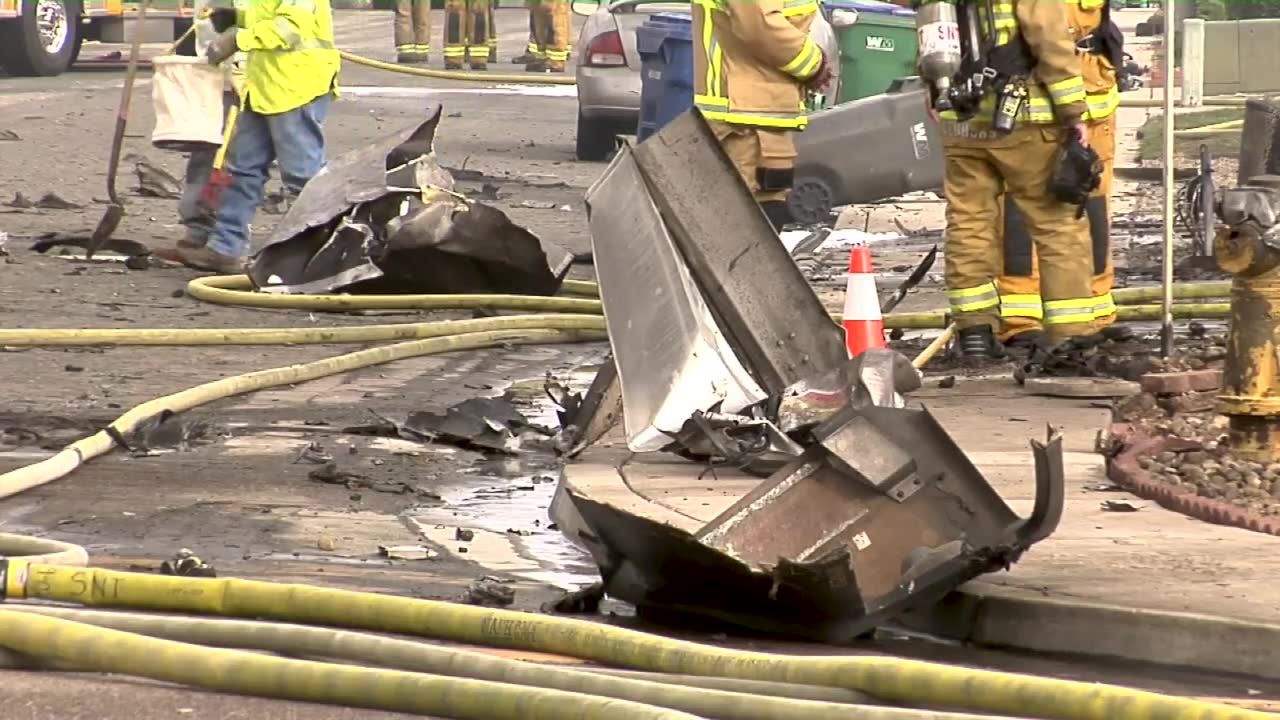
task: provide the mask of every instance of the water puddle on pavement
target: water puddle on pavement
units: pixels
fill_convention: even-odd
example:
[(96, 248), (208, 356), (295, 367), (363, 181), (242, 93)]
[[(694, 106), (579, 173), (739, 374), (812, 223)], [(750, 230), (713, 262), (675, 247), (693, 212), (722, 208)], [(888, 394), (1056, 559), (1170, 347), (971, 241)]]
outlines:
[[(531, 453), (510, 457), (490, 456), (470, 466), (448, 483), (432, 488), (444, 500), (440, 506), (415, 508), (404, 515), (424, 537), (447, 552), (476, 563), (497, 574), (514, 576), (571, 591), (599, 580), (596, 565), (588, 553), (570, 542), (558, 529), (552, 529), (548, 512), (561, 475), (561, 460), (547, 453)], [(494, 389), (494, 394), (508, 393), (530, 422), (552, 428), (559, 427), (555, 408), (544, 393), (542, 377)], [(558, 379), (573, 388), (585, 388), (595, 375), (592, 367)], [(458, 530), (473, 532), (471, 540), (460, 540)]]

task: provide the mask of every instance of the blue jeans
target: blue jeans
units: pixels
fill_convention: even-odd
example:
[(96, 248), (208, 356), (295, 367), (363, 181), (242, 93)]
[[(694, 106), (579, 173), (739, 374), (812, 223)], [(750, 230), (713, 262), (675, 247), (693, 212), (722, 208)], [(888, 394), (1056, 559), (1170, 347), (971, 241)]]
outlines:
[[(202, 194), (212, 175), (217, 148), (190, 152), (185, 172), (183, 192), (178, 204), (178, 213), (180, 222), (186, 229), (187, 240), (200, 245), (206, 244), (213, 230), (214, 220), (213, 214), (202, 201)], [(234, 92), (225, 92), (223, 102), (224, 114), (239, 101)]]
[(213, 227), (213, 219), (200, 200), (204, 189), (211, 177), (217, 149), (190, 152), (186, 168), (183, 191), (178, 206), (179, 221), (186, 229), (187, 239), (201, 245), (206, 244)]
[(240, 113), (226, 157), (226, 168), (231, 177), (229, 186), (223, 190), (208, 248), (222, 255), (239, 258), (247, 257), (250, 249), (249, 225), (262, 201), (270, 167), (273, 161), (278, 161), (286, 196), (296, 197), (306, 183), (322, 169), (325, 163), (323, 124), (332, 100), (332, 94), (325, 94), (298, 108), (284, 113), (269, 115), (260, 114), (246, 107)]

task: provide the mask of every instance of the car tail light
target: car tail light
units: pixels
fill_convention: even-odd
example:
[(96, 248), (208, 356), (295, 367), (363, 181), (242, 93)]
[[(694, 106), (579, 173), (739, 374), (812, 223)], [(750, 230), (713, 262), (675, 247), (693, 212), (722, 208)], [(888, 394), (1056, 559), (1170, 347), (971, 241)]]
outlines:
[(626, 66), (625, 54), (620, 34), (616, 31), (609, 31), (596, 36), (590, 42), (584, 54), (584, 64), (588, 66)]

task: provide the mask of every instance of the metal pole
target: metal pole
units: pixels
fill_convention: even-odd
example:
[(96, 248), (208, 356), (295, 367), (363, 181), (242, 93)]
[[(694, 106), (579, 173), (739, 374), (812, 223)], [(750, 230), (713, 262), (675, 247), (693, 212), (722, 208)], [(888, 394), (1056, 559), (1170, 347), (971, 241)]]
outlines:
[(1174, 0), (1163, 0), (1164, 16), (1164, 81), (1163, 85), (1164, 115), (1163, 157), (1164, 165), (1163, 187), (1164, 193), (1163, 222), (1163, 313), (1161, 335), (1162, 355), (1167, 358), (1172, 355), (1174, 347), (1173, 322), (1174, 233), (1175, 223), (1174, 146), (1175, 115), (1173, 102), (1175, 82), (1174, 42), (1176, 25)]

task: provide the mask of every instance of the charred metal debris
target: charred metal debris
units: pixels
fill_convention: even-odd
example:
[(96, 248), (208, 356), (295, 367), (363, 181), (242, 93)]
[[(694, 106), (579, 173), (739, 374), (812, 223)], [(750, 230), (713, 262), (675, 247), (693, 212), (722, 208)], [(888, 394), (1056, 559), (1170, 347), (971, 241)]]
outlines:
[(502, 211), (457, 192), (452, 175), (438, 164), (433, 144), (443, 107), (435, 102), (426, 111), (427, 120), (337, 158), (305, 186), (250, 267), (249, 276), (258, 290), (281, 293), (498, 293), (554, 295), (572, 263), (574, 256), (513, 223)]
[(929, 604), (976, 575), (1006, 567), (1057, 527), (1063, 508), (1062, 446), (1057, 434), (1034, 444), (1036, 505), (1027, 519), (1015, 515), (927, 410), (907, 409), (904, 396), (920, 387), (921, 377), (906, 358), (889, 350), (872, 350), (849, 360), (840, 328), (832, 322), (723, 153), (697, 111), (686, 114), (640, 145), (624, 147), (586, 196), (594, 253), (613, 355), (565, 425), (569, 454), (614, 466), (622, 478), (684, 459), (711, 469), (731, 468), (764, 478), (710, 523), (686, 526), (592, 497), (564, 481), (552, 506), (552, 518), (567, 535), (590, 552), (600, 568), (604, 592), (659, 620), (711, 622), (826, 642), (846, 642), (903, 612)]

